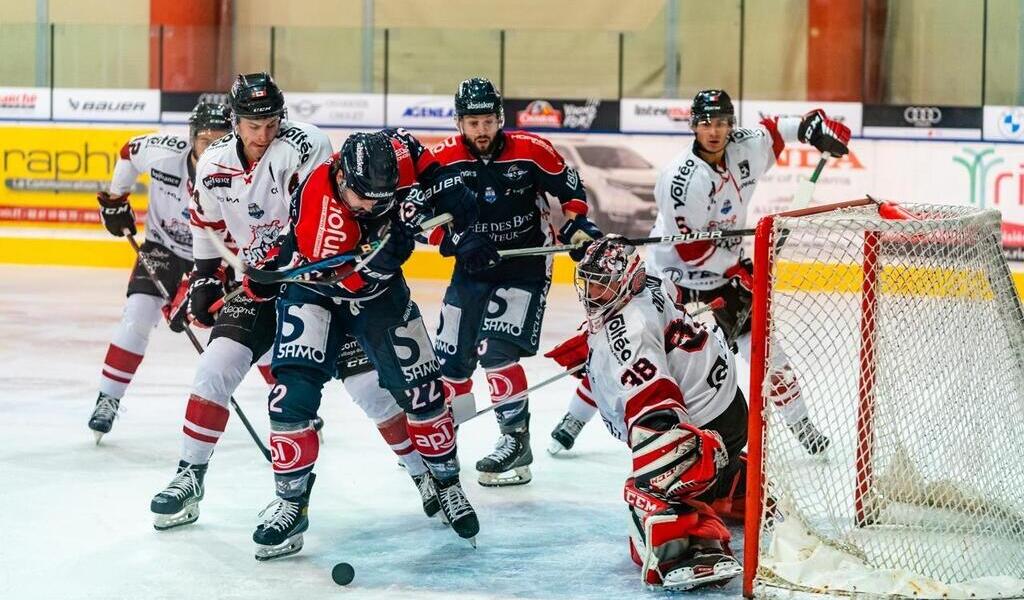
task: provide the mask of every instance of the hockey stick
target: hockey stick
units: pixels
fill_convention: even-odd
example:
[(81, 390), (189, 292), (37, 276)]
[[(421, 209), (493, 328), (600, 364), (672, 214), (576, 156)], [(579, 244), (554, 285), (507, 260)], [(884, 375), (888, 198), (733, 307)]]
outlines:
[[(148, 275), (165, 301), (172, 302), (172, 297), (157, 275), (155, 270), (127, 227), (124, 231), (125, 236), (135, 252)], [(246, 429), (268, 462), (272, 462), (272, 456), (270, 451), (264, 444), (243, 411), (234, 398), (230, 395), (229, 402)], [(204, 348), (189, 326), (185, 323), (184, 332), (198, 353), (203, 354)]]
[[(664, 244), (674, 244), (704, 241), (713, 241), (725, 238), (738, 237), (754, 235), (755, 229), (739, 229), (733, 230), (696, 231), (690, 233), (656, 237), (636, 238), (624, 238), (621, 243), (637, 246)], [(499, 254), (502, 258), (509, 257), (547, 255), (581, 249), (592, 242), (585, 242), (577, 244), (570, 244), (501, 250)]]
[(831, 157), (830, 152), (822, 152), (821, 157), (810, 178), (801, 181), (796, 192), (793, 197), (790, 210), (797, 210), (805, 208), (809, 205), (816, 184), (827, 162)]
[[(237, 272), (247, 276), (255, 282), (268, 284), (292, 281), (301, 281), (300, 276), (313, 272), (333, 268), (344, 264), (354, 259), (361, 259), (363, 264), (385, 245), (390, 238), (390, 233), (384, 235), (380, 240), (361, 246), (361, 251), (341, 254), (336, 255), (289, 269), (277, 271), (265, 270), (247, 265), (234, 253), (229, 250), (217, 234), (209, 228), (205, 228), (209, 238), (223, 258)], [(450, 222), (453, 217), (448, 213), (444, 213), (421, 222), (420, 233)]]

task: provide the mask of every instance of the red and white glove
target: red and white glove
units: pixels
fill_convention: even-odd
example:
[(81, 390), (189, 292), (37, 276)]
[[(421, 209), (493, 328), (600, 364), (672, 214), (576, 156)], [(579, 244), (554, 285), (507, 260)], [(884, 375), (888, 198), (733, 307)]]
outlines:
[[(586, 363), (589, 353), (589, 348), (587, 336), (587, 332), (584, 331), (565, 341), (559, 344), (543, 355), (552, 359), (567, 370), (577, 369)], [(582, 378), (585, 373), (585, 369), (579, 369), (573, 374), (578, 378)]]
[(730, 267), (724, 272), (724, 276), (729, 279), (734, 281), (749, 294), (752, 294), (753, 286), (753, 278), (752, 273), (753, 269), (752, 260), (745, 258), (739, 261), (734, 265)]
[(189, 286), (189, 278), (183, 277), (172, 299), (160, 308), (168, 324), (171, 331), (178, 333), (184, 331), (187, 321), (187, 302)]
[(633, 450), (633, 477), (637, 487), (668, 499), (686, 500), (698, 497), (710, 488), (715, 482), (719, 471), (728, 464), (728, 458), (723, 441), (718, 433), (712, 430), (703, 430), (689, 423), (679, 423), (665, 430), (655, 429), (645, 424), (635, 424), (630, 431), (630, 446)]
[(798, 129), (798, 139), (813, 146), (821, 152), (827, 152), (833, 156), (843, 156), (849, 152), (848, 145), (851, 133), (849, 128), (841, 122), (827, 117), (823, 110), (815, 109), (804, 115)]

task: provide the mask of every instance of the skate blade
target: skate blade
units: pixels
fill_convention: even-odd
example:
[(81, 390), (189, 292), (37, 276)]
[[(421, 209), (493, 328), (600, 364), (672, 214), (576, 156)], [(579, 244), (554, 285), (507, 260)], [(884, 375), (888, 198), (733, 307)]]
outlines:
[(479, 472), (478, 483), (483, 486), (488, 487), (502, 487), (528, 484), (532, 479), (532, 475), (529, 466), (522, 466), (501, 473)]
[(177, 513), (169, 515), (154, 513), (154, 528), (158, 531), (164, 531), (192, 523), (198, 519), (199, 513), (198, 503), (194, 504), (190, 504)]
[(468, 543), (475, 549), (477, 548), (477, 543), (475, 537), (475, 536), (469, 538), (465, 538)]
[(553, 439), (547, 450), (550, 456), (555, 456), (563, 452), (568, 452), (569, 448), (564, 447), (559, 441)]
[(93, 430), (93, 432), (95, 439), (95, 445), (100, 445), (101, 440), (104, 435), (105, 435), (104, 432), (101, 432)]
[(661, 589), (668, 591), (679, 592), (688, 591), (707, 586), (721, 585), (742, 573), (742, 567), (737, 563), (723, 563), (715, 566), (714, 571), (697, 577), (691, 567), (686, 567), (670, 571), (663, 579)]
[(276, 545), (266, 545), (256, 544), (255, 559), (258, 561), (267, 561), (285, 557), (298, 553), (303, 548), (303, 535), (300, 533), (285, 540), (282, 544)]

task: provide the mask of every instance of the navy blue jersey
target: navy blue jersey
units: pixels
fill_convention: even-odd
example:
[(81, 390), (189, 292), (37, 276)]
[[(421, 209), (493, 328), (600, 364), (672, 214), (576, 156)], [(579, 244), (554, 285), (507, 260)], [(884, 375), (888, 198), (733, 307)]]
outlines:
[[(489, 237), (499, 250), (552, 245), (555, 233), (550, 223), (546, 193), (558, 199), (562, 211), (586, 214), (588, 208), (583, 183), (575, 169), (568, 167), (562, 157), (547, 140), (531, 133), (514, 131), (499, 133), (496, 149), (489, 160), (481, 159), (467, 147), (461, 134), (451, 136), (422, 155), (417, 162), (420, 172), (442, 167), (452, 175), (459, 175), (467, 187), (476, 194), (479, 216), (473, 229)], [(456, 264), (456, 276), (485, 281), (542, 280), (548, 276), (549, 258), (541, 256), (505, 259), (496, 267), (470, 276)]]

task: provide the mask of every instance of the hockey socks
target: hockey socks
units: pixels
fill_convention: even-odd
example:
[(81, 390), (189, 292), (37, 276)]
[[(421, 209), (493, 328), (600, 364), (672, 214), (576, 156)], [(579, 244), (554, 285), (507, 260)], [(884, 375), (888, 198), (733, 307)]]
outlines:
[(224, 431), (230, 414), (227, 408), (197, 395), (192, 393), (187, 404), (183, 433), (182, 461), (193, 464), (204, 464), (208, 463), (217, 442)]

